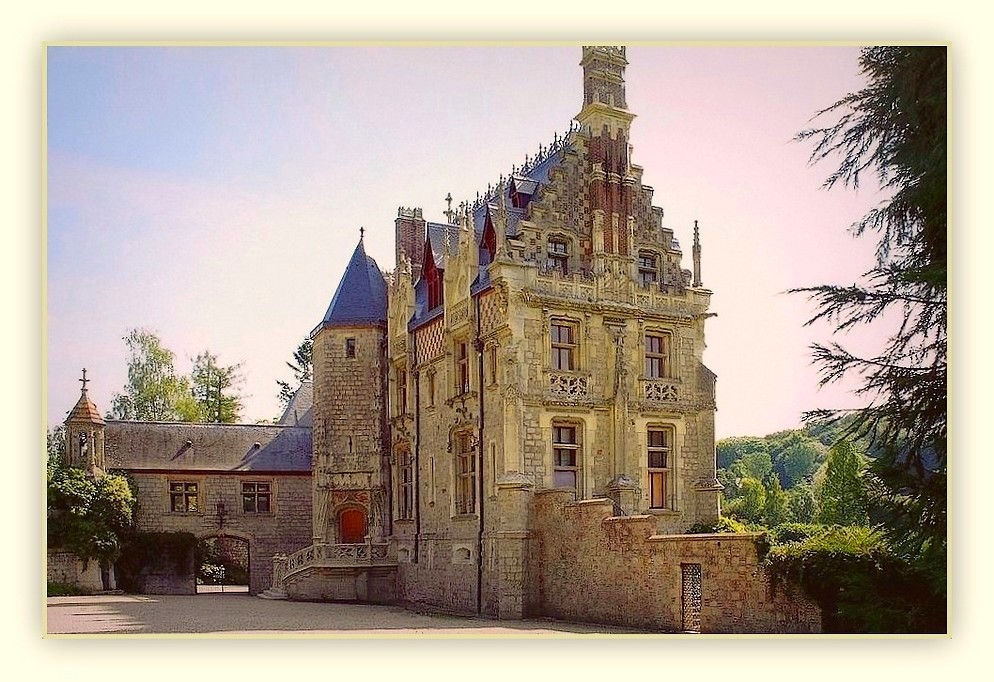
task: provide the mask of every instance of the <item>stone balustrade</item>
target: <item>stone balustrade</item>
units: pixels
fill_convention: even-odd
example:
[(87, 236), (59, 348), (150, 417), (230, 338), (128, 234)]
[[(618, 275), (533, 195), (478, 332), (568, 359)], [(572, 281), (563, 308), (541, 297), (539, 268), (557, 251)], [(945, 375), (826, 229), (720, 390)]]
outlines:
[(286, 560), (285, 576), (308, 567), (346, 567), (391, 565), (395, 563), (389, 555), (389, 543), (337, 544), (332, 544), (321, 543), (309, 546), (290, 554)]
[(549, 391), (552, 396), (559, 399), (584, 399), (588, 397), (589, 393), (589, 377), (584, 375), (569, 374), (563, 373), (549, 373)]

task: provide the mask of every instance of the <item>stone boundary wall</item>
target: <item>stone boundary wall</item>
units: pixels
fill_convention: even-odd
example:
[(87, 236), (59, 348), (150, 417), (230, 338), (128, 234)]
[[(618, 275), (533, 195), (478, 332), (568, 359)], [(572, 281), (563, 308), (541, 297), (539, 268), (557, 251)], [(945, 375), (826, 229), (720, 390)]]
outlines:
[(651, 516), (612, 517), (612, 503), (608, 500), (571, 501), (569, 492), (539, 491), (534, 497), (535, 532), (532, 543), (531, 572), (536, 578), (528, 596), (533, 610), (542, 615), (566, 620), (612, 624), (670, 632), (684, 630), (682, 564), (698, 564), (701, 572), (700, 633), (820, 633), (821, 619), (818, 607), (789, 586), (781, 585), (774, 589), (757, 555), (756, 534), (654, 535), (657, 520)]
[(48, 551), (46, 566), (48, 582), (72, 585), (85, 590), (94, 591), (104, 590), (98, 561), (94, 560), (87, 561), (84, 569), (84, 562), (72, 553), (59, 551)]

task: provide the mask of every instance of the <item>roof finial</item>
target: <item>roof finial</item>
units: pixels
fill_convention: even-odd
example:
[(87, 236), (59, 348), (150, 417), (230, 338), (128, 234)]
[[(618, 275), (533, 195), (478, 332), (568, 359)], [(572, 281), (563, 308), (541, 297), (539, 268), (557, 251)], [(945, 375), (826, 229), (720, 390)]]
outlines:
[(443, 213), (446, 215), (448, 224), (454, 224), (455, 213), (452, 209), (452, 203), (453, 199), (450, 191), (446, 196), (445, 200), (447, 203), (447, 210)]
[(364, 227), (361, 226), (360, 229), (360, 240), (363, 240), (364, 236)]
[(86, 371), (87, 371), (84, 367), (82, 370), (82, 378), (78, 380), (82, 383), (82, 391), (84, 394), (87, 390), (86, 384), (90, 381), (86, 377)]

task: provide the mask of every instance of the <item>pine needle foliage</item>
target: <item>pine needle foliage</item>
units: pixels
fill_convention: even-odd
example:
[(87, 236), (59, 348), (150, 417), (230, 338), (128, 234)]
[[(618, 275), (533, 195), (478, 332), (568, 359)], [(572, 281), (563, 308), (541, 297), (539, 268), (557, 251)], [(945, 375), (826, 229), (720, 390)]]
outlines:
[[(876, 454), (865, 481), (892, 552), (930, 573), (935, 594), (945, 595), (946, 566), (947, 376), (947, 64), (945, 47), (881, 46), (864, 48), (859, 61), (868, 85), (817, 114), (818, 119), (834, 117), (833, 124), (802, 131), (796, 139), (814, 143), (810, 162), (831, 161), (839, 163), (823, 184), (828, 188), (840, 185), (856, 189), (868, 174), (874, 176), (888, 197), (851, 228), (854, 235), (875, 234), (877, 265), (865, 274), (862, 282), (846, 286), (831, 284), (793, 290), (809, 295), (817, 310), (807, 324), (828, 320), (840, 332), (880, 322), (885, 315), (900, 322), (877, 354), (864, 357), (850, 352), (837, 342), (812, 346), (822, 385), (855, 376), (861, 381), (857, 392), (868, 401), (849, 421), (844, 437), (866, 439)], [(841, 420), (847, 413), (829, 410), (809, 413), (805, 418)]]

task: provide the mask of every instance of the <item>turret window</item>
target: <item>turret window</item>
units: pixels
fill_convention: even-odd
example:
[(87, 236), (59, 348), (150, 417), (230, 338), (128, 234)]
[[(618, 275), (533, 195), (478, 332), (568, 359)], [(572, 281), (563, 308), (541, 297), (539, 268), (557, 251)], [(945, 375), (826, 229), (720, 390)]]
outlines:
[(345, 342), (345, 354), (346, 358), (356, 358), (356, 338), (347, 338)]

